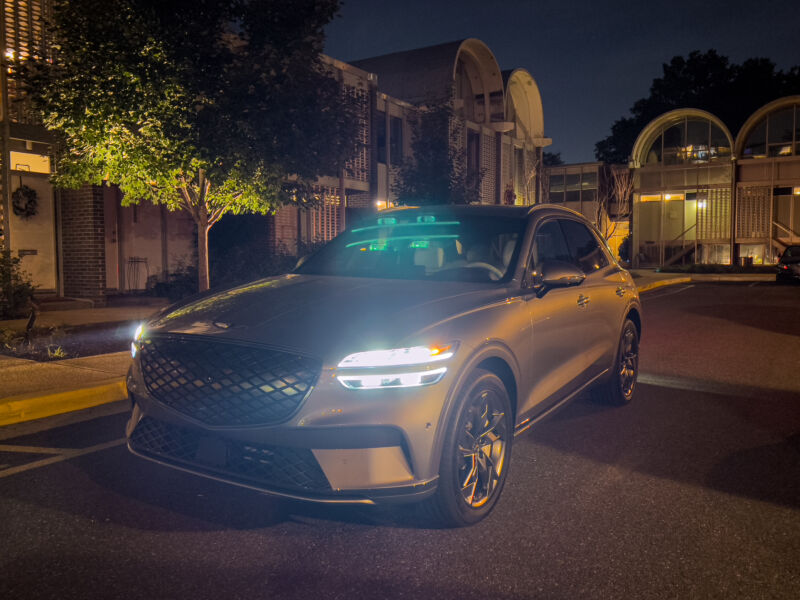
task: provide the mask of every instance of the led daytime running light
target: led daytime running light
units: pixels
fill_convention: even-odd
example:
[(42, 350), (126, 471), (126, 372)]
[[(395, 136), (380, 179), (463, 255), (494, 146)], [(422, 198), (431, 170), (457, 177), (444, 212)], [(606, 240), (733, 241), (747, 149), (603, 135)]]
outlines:
[(343, 375), (339, 375), (338, 379), (343, 386), (349, 389), (375, 389), (415, 387), (434, 384), (441, 380), (447, 370), (446, 366), (436, 369), (418, 372), (387, 374)]
[(348, 355), (339, 363), (337, 367), (344, 368), (387, 367), (417, 365), (423, 365), (448, 359), (453, 356), (454, 350), (452, 345), (441, 347), (432, 347), (418, 346), (406, 348), (360, 352)]

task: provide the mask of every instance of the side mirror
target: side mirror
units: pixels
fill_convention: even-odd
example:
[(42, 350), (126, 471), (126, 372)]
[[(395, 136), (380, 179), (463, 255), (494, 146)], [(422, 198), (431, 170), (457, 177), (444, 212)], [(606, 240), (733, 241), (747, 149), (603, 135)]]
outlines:
[(572, 264), (562, 261), (553, 260), (543, 263), (539, 277), (534, 282), (545, 288), (553, 288), (574, 286), (582, 283), (586, 276), (579, 268)]

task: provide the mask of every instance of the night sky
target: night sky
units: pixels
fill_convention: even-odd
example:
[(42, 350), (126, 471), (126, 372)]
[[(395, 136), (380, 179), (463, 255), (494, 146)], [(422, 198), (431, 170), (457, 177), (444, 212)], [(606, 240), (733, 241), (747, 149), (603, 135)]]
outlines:
[(565, 162), (594, 161), (594, 143), (609, 134), (613, 121), (627, 113), (634, 101), (647, 95), (651, 81), (662, 74), (662, 65), (676, 55), (686, 56), (690, 51), (714, 49), (737, 64), (747, 58), (759, 56), (770, 58), (783, 70), (800, 63), (800, 0), (709, 0), (660, 2), (644, 0), (638, 2), (577, 0), (428, 1), (424, 0), (345, 0), (340, 16), (326, 28), (326, 54), (347, 62), (383, 54), (473, 37), (487, 43), (502, 69), (526, 68), (538, 83), (543, 98), (545, 135), (554, 139), (549, 151), (560, 151)]

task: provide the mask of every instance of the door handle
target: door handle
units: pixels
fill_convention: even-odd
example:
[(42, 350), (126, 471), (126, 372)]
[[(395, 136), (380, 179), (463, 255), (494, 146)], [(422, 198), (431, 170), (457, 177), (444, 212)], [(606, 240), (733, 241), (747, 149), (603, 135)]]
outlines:
[(577, 303), (579, 307), (583, 307), (587, 306), (590, 300), (590, 298), (582, 294), (577, 298)]
[(616, 295), (618, 295), (620, 297), (624, 297), (625, 293), (625, 288), (621, 286), (616, 289)]

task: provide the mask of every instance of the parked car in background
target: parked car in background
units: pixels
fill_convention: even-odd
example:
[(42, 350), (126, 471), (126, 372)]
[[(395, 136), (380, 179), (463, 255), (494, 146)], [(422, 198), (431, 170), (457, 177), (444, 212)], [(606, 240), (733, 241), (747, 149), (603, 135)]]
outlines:
[(617, 263), (596, 230), (578, 213), (549, 204), (532, 207), (481, 206), (400, 208), (379, 213), (338, 236), (287, 275), (265, 279), (175, 305), (141, 327), (133, 344), (134, 362), (127, 380), (133, 409), (127, 428), (128, 446), (135, 454), (176, 468), (285, 497), (331, 503), (421, 502), (442, 525), (457, 526), (478, 522), (494, 508), (508, 474), (514, 438), (586, 389), (604, 401), (624, 405), (634, 396), (642, 322), (640, 300), (631, 276)]
[(781, 282), (800, 281), (800, 246), (795, 245), (793, 246), (788, 246), (781, 256), (777, 265), (776, 281)]

